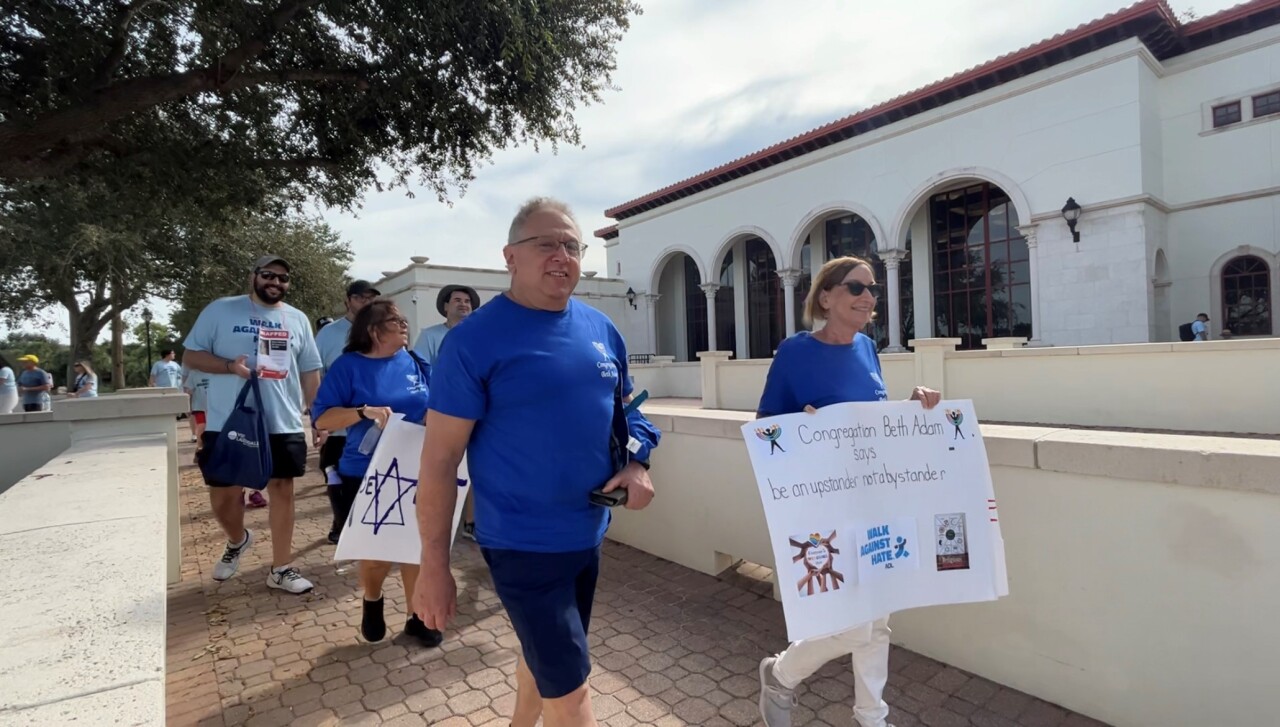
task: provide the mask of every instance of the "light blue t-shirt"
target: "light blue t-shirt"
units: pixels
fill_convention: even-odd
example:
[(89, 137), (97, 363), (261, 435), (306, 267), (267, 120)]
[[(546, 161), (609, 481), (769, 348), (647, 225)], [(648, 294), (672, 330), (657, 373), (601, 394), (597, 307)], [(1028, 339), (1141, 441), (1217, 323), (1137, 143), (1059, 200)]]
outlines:
[(183, 375), (183, 387), (190, 395), (191, 412), (204, 412), (207, 405), (208, 381), (208, 374), (190, 368), (184, 365), (182, 369)]
[[(27, 387), (40, 386), (51, 383), (51, 378), (43, 369), (35, 368), (29, 370), (25, 369), (18, 374), (17, 385)], [(41, 392), (23, 391), (21, 395), (21, 403), (25, 405), (46, 404), (50, 402), (51, 398), (47, 392)]]
[(16, 394), (17, 388), (16, 376), (9, 366), (0, 367), (0, 394)]
[(437, 362), (441, 345), (447, 333), (452, 330), (444, 322), (422, 330), (414, 347), (414, 351), (424, 358), (433, 368)]
[(152, 367), (150, 375), (155, 381), (155, 386), (162, 388), (180, 388), (182, 379), (182, 366), (176, 361), (169, 361), (161, 360), (155, 362)]
[[(291, 370), (284, 379), (259, 379), (269, 434), (303, 433), (302, 418), (303, 403), (300, 374), (321, 370), (322, 364), (309, 321), (301, 311), (287, 304), (272, 308), (257, 305), (246, 295), (219, 299), (209, 304), (200, 314), (183, 346), (188, 350), (209, 352), (221, 358), (232, 360), (248, 354), (247, 366), (252, 370), (256, 363), (257, 334), (260, 327), (288, 330)], [(205, 373), (209, 382), (206, 413), (208, 432), (220, 431), (246, 381), (235, 374)]]
[(98, 396), (97, 386), (98, 384), (98, 376), (87, 372), (82, 374), (77, 375), (74, 381), (74, 390), (78, 398), (94, 398)]
[[(624, 395), (630, 393), (625, 342), (606, 315), (573, 299), (562, 312), (527, 309), (502, 295), (485, 304), (445, 338), (433, 371), (430, 410), (476, 422), (466, 451), (475, 494), (477, 539), (483, 547), (539, 552), (570, 552), (599, 546), (609, 522), (608, 509), (589, 502), (589, 492), (605, 484), (615, 474), (610, 448), (616, 387), (621, 380)], [(634, 458), (645, 461), (661, 434), (636, 412), (627, 420), (632, 435), (642, 443)]]
[(1208, 341), (1208, 325), (1198, 319), (1192, 322), (1192, 330), (1196, 341)]
[[(406, 421), (419, 424), (424, 421), (428, 403), (430, 368), (419, 364), (407, 350), (400, 349), (395, 355), (384, 358), (372, 358), (356, 352), (343, 354), (328, 368), (312, 407), (312, 419), (318, 419), (328, 408), (368, 406), (390, 407), (393, 412), (404, 414)], [(349, 428), (347, 438), (338, 466), (339, 474), (348, 477), (364, 477), (372, 455), (359, 453), (360, 444), (374, 422), (363, 420)]]
[[(351, 321), (344, 316), (333, 321), (316, 333), (315, 338), (322, 362), (325, 376), (333, 365), (343, 354), (343, 350), (348, 342), (349, 333), (351, 329)], [(339, 437), (347, 437), (347, 429), (342, 429), (330, 432), (330, 436)], [(313, 422), (319, 415), (313, 411), (312, 420)]]
[(769, 370), (757, 412), (761, 416), (772, 416), (802, 412), (807, 404), (819, 408), (838, 403), (881, 401), (888, 399), (874, 340), (858, 332), (850, 345), (836, 345), (824, 343), (805, 330), (785, 340), (779, 345)]

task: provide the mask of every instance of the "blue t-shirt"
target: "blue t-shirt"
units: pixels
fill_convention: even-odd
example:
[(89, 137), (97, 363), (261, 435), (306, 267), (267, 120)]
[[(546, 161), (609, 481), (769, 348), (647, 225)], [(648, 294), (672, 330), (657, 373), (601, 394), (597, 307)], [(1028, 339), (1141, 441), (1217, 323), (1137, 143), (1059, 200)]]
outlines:
[(882, 401), (888, 398), (874, 341), (859, 332), (850, 345), (835, 345), (824, 343), (805, 330), (783, 341), (779, 346), (771, 364), (757, 412), (762, 417), (802, 412), (807, 404), (819, 408), (838, 403)]
[(1208, 325), (1198, 319), (1192, 322), (1192, 331), (1196, 341), (1208, 341)]
[[(343, 350), (347, 344), (352, 322), (344, 316), (328, 324), (315, 335), (316, 343), (322, 362), (324, 371), (326, 375), (337, 359), (343, 355)], [(341, 429), (330, 432), (330, 436), (339, 437), (347, 437), (347, 429)], [(318, 416), (313, 411), (312, 422)]]
[[(257, 333), (260, 327), (288, 330), (291, 368), (285, 379), (259, 379), (269, 434), (303, 433), (300, 374), (320, 370), (322, 365), (309, 320), (301, 311), (285, 303), (273, 309), (257, 305), (246, 295), (218, 299), (203, 309), (183, 345), (188, 350), (209, 352), (221, 358), (232, 360), (248, 354), (247, 364), (251, 370), (256, 364)], [(225, 422), (245, 381), (236, 374), (205, 373), (209, 383), (206, 405), (207, 431), (218, 432)]]
[(155, 387), (180, 388), (182, 379), (182, 366), (176, 361), (169, 361), (161, 360), (154, 363), (150, 375), (155, 381)]
[(422, 329), (414, 346), (414, 351), (424, 358), (433, 368), (438, 360), (440, 347), (446, 335), (451, 329), (443, 323)]
[[(41, 386), (50, 383), (50, 378), (44, 370), (39, 368), (25, 369), (18, 374), (17, 385), (24, 387)], [(49, 394), (45, 392), (24, 391), (21, 395), (21, 402), (25, 405), (31, 405), (42, 404), (49, 400)]]
[[(388, 358), (372, 358), (356, 352), (342, 354), (328, 369), (312, 407), (312, 419), (318, 419), (327, 409), (335, 407), (357, 407), (362, 405), (388, 407), (394, 412), (404, 414), (406, 421), (421, 424), (424, 420), (428, 404), (430, 368), (419, 365), (410, 353), (403, 349)], [(347, 429), (348, 435), (338, 466), (339, 474), (348, 477), (364, 477), (372, 455), (359, 453), (359, 445), (374, 422), (362, 420)]]
[(11, 368), (6, 365), (0, 368), (0, 393), (7, 394), (16, 394), (17, 390), (17, 385), (16, 376)]
[[(563, 312), (527, 309), (501, 294), (469, 316), (465, 324), (455, 327), (444, 340), (433, 374), (431, 410), (476, 422), (467, 450), (470, 477), (474, 485), (477, 541), (484, 547), (539, 552), (571, 552), (600, 545), (609, 521), (608, 509), (590, 503), (588, 495), (614, 475), (610, 446), (615, 387), (621, 380), (625, 394), (630, 394), (624, 339), (606, 315), (573, 299)], [(646, 461), (648, 449), (657, 444), (657, 431), (637, 432), (633, 422), (633, 432), (646, 446), (634, 457)]]

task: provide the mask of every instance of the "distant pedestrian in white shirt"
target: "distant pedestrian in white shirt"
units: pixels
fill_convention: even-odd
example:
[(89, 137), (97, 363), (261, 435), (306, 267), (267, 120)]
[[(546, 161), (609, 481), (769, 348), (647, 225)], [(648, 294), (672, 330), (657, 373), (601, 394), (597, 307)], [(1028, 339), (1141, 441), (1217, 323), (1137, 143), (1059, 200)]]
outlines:
[(431, 366), (435, 366), (441, 343), (447, 333), (480, 306), (480, 300), (476, 291), (467, 285), (446, 285), (437, 296), (437, 311), (446, 319), (443, 323), (422, 329), (413, 350), (424, 358)]

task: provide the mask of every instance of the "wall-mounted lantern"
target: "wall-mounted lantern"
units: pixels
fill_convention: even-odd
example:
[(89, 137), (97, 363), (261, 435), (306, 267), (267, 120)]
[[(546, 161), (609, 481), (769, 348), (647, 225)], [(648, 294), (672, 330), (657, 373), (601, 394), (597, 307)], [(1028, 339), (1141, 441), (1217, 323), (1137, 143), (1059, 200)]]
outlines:
[(1065, 219), (1073, 237), (1073, 242), (1080, 243), (1080, 235), (1077, 229), (1077, 223), (1081, 214), (1082, 210), (1081, 206), (1075, 201), (1073, 197), (1069, 197), (1066, 203), (1062, 209), (1062, 216)]
[(625, 296), (627, 301), (633, 309), (637, 309), (637, 306), (635, 302), (637, 295), (635, 291), (630, 287), (629, 287), (626, 292)]

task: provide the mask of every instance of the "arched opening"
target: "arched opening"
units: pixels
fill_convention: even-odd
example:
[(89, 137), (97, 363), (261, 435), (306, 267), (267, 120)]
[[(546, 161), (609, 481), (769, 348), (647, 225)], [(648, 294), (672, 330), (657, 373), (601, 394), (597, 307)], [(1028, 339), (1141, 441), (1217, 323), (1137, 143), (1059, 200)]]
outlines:
[[(885, 267), (878, 254), (876, 234), (871, 224), (861, 216), (849, 211), (836, 211), (814, 222), (805, 235), (800, 247), (799, 258), (800, 277), (795, 290), (796, 330), (803, 329), (803, 306), (812, 285), (813, 275), (829, 260), (844, 256), (855, 256), (871, 262), (877, 282), (884, 284), (887, 280)], [(876, 340), (879, 348), (888, 346), (888, 300), (883, 296), (877, 301), (877, 315), (864, 333)]]
[(1254, 255), (1243, 255), (1231, 259), (1222, 268), (1221, 277), (1223, 328), (1231, 331), (1232, 336), (1263, 336), (1272, 334), (1272, 314), (1270, 306), (1270, 268), (1264, 260)]
[(1018, 227), (1021, 222), (1017, 210), (1005, 190), (989, 182), (978, 182), (932, 194), (928, 200), (931, 260), (933, 277), (933, 336), (961, 338), (961, 349), (982, 348), (981, 339), (1006, 336), (1033, 337), (1029, 248)]
[(691, 256), (683, 252), (674, 252), (661, 263), (654, 288), (659, 294), (656, 310), (656, 331), (655, 354), (674, 356), (677, 361), (697, 360), (696, 354), (707, 349), (707, 301), (700, 287), (702, 282), (698, 264)]
[(782, 283), (778, 275), (778, 265), (770, 246), (763, 239), (752, 237), (745, 240), (748, 328), (748, 353), (750, 358), (770, 358), (785, 335), (784, 305), (782, 299)]

